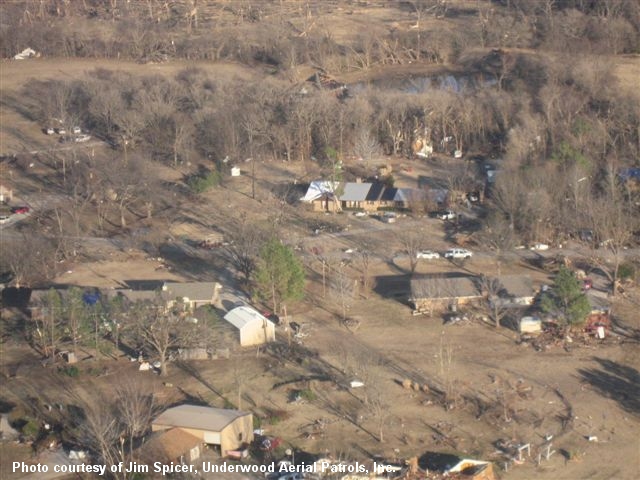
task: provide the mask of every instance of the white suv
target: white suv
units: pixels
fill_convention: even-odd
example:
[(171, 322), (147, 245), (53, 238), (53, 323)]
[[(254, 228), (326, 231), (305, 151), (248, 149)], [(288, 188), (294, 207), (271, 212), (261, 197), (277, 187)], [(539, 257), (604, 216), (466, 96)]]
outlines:
[(444, 253), (444, 257), (448, 259), (468, 259), (472, 257), (473, 253), (467, 249), (457, 248), (451, 248)]

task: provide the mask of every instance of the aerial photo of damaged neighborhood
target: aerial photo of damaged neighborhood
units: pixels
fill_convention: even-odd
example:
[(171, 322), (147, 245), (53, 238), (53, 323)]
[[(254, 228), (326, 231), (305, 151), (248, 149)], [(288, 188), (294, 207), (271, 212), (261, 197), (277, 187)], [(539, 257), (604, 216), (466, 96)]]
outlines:
[(339, 480), (634, 480), (640, 478), (640, 1), (633, 0), (0, 0), (0, 478), (4, 480), (104, 479)]

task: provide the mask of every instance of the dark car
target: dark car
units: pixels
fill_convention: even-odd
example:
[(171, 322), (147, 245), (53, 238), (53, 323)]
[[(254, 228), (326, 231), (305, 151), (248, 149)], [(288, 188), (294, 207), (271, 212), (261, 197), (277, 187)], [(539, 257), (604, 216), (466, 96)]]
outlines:
[(12, 211), (13, 214), (25, 214), (29, 212), (30, 210), (28, 206), (16, 206), (18, 207), (13, 207), (11, 211)]

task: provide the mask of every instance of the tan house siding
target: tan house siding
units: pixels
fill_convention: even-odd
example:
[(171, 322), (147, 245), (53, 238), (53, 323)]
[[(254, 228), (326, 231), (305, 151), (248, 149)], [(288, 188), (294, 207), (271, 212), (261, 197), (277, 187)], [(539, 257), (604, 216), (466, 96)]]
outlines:
[(241, 346), (253, 346), (271, 342), (275, 340), (275, 325), (271, 322), (266, 322), (265, 326), (259, 326), (252, 323), (245, 326), (240, 330), (240, 342)]
[[(232, 421), (230, 424), (223, 428), (221, 432), (212, 432), (215, 433), (220, 433), (220, 443), (221, 453), (224, 455), (227, 450), (234, 450), (253, 441), (253, 417), (250, 413)], [(184, 431), (191, 434), (200, 439), (205, 443), (205, 434), (211, 432), (204, 430), (180, 427)], [(152, 432), (175, 428), (171, 425), (164, 425), (152, 424)]]
[(250, 414), (239, 418), (223, 429), (220, 436), (221, 440), (221, 452), (224, 456), (228, 450), (236, 450), (244, 444), (250, 444), (253, 440), (253, 422), (252, 415)]

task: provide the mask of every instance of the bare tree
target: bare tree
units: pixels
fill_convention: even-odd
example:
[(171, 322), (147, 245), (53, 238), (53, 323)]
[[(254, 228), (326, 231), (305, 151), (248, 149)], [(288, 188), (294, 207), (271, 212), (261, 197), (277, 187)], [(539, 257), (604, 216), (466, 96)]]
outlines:
[(244, 277), (244, 282), (249, 282), (251, 276), (255, 268), (260, 249), (265, 239), (271, 236), (264, 226), (254, 221), (249, 220), (246, 214), (241, 214), (237, 222), (234, 223), (228, 233), (229, 243), (227, 250), (233, 264), (236, 268)]
[(48, 279), (54, 274), (56, 257), (52, 242), (48, 239), (33, 232), (5, 236), (2, 240), (2, 246), (0, 250), (0, 265), (13, 274), (13, 281), (16, 287), (30, 286), (39, 281)]
[(83, 291), (76, 287), (72, 287), (67, 291), (65, 313), (67, 329), (71, 337), (73, 352), (77, 354), (77, 347), (82, 335), (87, 328), (87, 313), (83, 299)]
[(400, 243), (403, 251), (408, 257), (411, 273), (414, 273), (418, 264), (418, 252), (424, 249), (424, 240), (425, 236), (422, 230), (406, 228), (396, 233), (396, 237)]
[(332, 296), (339, 305), (341, 310), (342, 322), (346, 322), (347, 318), (347, 313), (351, 306), (355, 296), (357, 288), (357, 281), (350, 277), (346, 270), (346, 266), (344, 262), (341, 262), (330, 270), (332, 270), (331, 286)]
[(364, 296), (368, 297), (371, 287), (372, 282), (371, 273), (371, 266), (373, 253), (372, 250), (372, 246), (369, 242), (365, 241), (360, 243), (357, 252), (358, 263), (361, 270), (361, 291)]
[(502, 318), (507, 314), (507, 309), (504, 305), (504, 299), (501, 298), (504, 291), (504, 287), (499, 277), (481, 276), (481, 289), (486, 297), (486, 301), (490, 312), (490, 315), (494, 322), (496, 328), (500, 328)]
[(44, 356), (50, 356), (51, 362), (55, 361), (58, 346), (63, 334), (63, 302), (59, 292), (51, 288), (42, 300), (41, 304), (33, 314), (33, 319), (35, 327), (32, 336), (36, 344), (41, 350)]
[(626, 200), (616, 186), (613, 191), (606, 192), (603, 197), (595, 199), (589, 205), (589, 214), (596, 237), (602, 249), (611, 255), (613, 262), (608, 262), (606, 258), (597, 251), (593, 252), (593, 258), (610, 280), (612, 285), (612, 295), (616, 294), (618, 279), (618, 272), (624, 257), (624, 250), (632, 238), (635, 230), (639, 224), (636, 207)]
[(363, 159), (366, 166), (370, 166), (371, 162), (380, 155), (381, 149), (380, 145), (377, 139), (373, 136), (369, 130), (365, 128), (361, 128), (357, 135), (355, 140), (354, 151), (357, 156)]
[(115, 385), (115, 397), (103, 394), (98, 391), (76, 391), (72, 393), (75, 405), (69, 409), (70, 414), (67, 420), (71, 437), (79, 444), (84, 446), (95, 456), (96, 460), (105, 465), (112, 478), (119, 480), (129, 480), (139, 475), (116, 467), (123, 462), (126, 467), (131, 462), (136, 460), (134, 449), (151, 427), (151, 420), (160, 412), (162, 405), (157, 402), (157, 397), (148, 383), (139, 380), (133, 381), (124, 380)]
[[(119, 415), (122, 428), (127, 437), (126, 443), (128, 446), (128, 457), (133, 459), (133, 452), (136, 439), (140, 437), (148, 431), (151, 424), (152, 419), (159, 413), (161, 405), (157, 404), (157, 397), (152, 390), (150, 386), (140, 382), (141, 381), (129, 379), (124, 381), (116, 386), (116, 404)], [(125, 446), (121, 444), (121, 449)], [(124, 452), (121, 451), (123, 457)]]
[(169, 351), (174, 348), (192, 346), (200, 338), (198, 325), (181, 318), (177, 313), (165, 307), (162, 299), (158, 298), (155, 303), (144, 302), (134, 305), (131, 315), (133, 323), (130, 334), (145, 347), (157, 355), (161, 364), (161, 375), (167, 376), (167, 364)]

